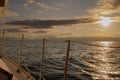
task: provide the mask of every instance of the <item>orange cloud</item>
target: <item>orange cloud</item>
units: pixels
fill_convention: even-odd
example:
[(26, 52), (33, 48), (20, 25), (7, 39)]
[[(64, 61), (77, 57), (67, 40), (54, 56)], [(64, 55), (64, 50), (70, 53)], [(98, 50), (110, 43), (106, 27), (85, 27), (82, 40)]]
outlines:
[(114, 18), (115, 17), (119, 17), (120, 16), (119, 11), (120, 13), (120, 0), (98, 0), (97, 5), (96, 7), (91, 10), (87, 11), (90, 12), (93, 16), (100, 17), (101, 16)]
[(97, 7), (89, 11), (92, 13), (99, 15), (110, 15), (115, 13), (119, 13), (120, 7), (120, 0), (99, 0), (97, 4)]
[(37, 5), (38, 6), (45, 9), (46, 10), (54, 10), (58, 11), (61, 10), (52, 6), (50, 6), (42, 2), (38, 2)]
[(25, 7), (29, 5), (30, 4), (36, 3), (36, 1), (34, 0), (27, 0), (25, 1), (27, 2), (22, 5), (25, 6)]
[(5, 10), (5, 17), (15, 17), (20, 15), (16, 12), (11, 11), (7, 10), (6, 12)]

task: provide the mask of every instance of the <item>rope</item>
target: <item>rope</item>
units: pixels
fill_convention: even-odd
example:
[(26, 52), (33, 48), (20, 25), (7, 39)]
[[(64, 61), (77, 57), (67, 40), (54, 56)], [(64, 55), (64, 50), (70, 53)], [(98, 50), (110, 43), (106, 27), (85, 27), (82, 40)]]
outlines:
[(65, 43), (65, 41), (56, 41), (46, 40), (47, 42), (54, 43)]
[(88, 43), (82, 42), (72, 41), (70, 42), (78, 43), (91, 46), (97, 47), (101, 47), (114, 48), (120, 48), (120, 47), (115, 46), (117, 47), (109, 46), (97, 45)]
[[(70, 42), (77, 43), (87, 45), (89, 46), (100, 47), (113, 48), (120, 48), (119, 46), (110, 46), (98, 45), (88, 43), (84, 42), (72, 41)], [(65, 43), (67, 41), (56, 41), (46, 40), (47, 42), (56, 43)]]

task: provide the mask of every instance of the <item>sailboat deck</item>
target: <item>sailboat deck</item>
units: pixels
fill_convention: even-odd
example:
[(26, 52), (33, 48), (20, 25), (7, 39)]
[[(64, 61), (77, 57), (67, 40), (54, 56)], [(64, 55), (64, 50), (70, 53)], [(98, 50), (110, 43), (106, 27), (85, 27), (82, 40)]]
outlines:
[[(20, 67), (13, 63), (6, 57), (2, 57), (1, 59), (0, 57), (0, 67), (7, 71), (8, 72), (12, 74), (13, 74), (13, 79), (11, 80), (35, 80), (33, 78), (28, 75), (30, 74), (26, 74), (21, 68), (20, 70)], [(17, 72), (17, 70), (18, 68), (20, 72)]]

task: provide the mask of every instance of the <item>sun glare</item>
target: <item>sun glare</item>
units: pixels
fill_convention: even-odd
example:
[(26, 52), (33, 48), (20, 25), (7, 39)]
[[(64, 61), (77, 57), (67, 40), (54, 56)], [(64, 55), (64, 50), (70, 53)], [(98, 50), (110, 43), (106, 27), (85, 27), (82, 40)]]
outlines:
[(113, 43), (111, 42), (103, 41), (99, 43), (103, 46), (109, 47), (107, 46), (109, 46)]
[(103, 27), (105, 27), (109, 26), (112, 21), (111, 18), (107, 17), (101, 17), (101, 21), (98, 23), (101, 23)]

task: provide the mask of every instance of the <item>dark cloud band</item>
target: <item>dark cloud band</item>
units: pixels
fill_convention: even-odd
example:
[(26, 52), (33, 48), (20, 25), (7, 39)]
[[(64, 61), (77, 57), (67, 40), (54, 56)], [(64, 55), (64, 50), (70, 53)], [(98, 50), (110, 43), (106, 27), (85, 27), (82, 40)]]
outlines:
[(91, 23), (96, 21), (98, 20), (91, 18), (87, 18), (86, 16), (86, 18), (72, 19), (56, 20), (30, 20), (16, 21), (5, 23), (8, 25), (16, 25), (27, 26), (23, 28), (39, 28), (43, 29), (52, 28), (52, 26), (57, 25), (57, 26), (60, 25), (69, 25), (83, 23)]

